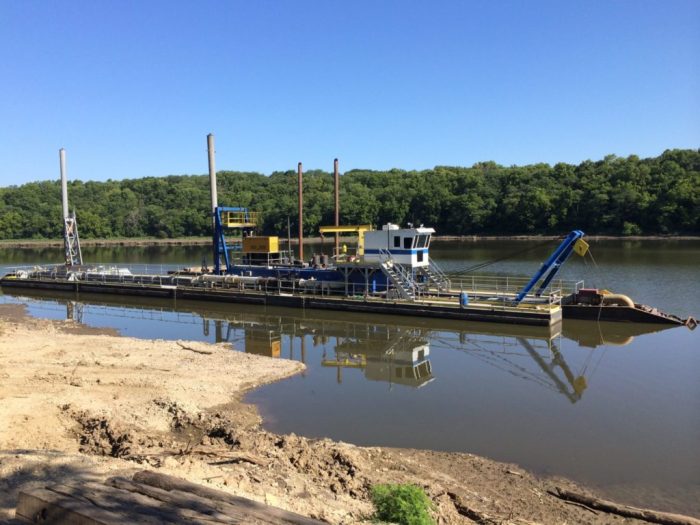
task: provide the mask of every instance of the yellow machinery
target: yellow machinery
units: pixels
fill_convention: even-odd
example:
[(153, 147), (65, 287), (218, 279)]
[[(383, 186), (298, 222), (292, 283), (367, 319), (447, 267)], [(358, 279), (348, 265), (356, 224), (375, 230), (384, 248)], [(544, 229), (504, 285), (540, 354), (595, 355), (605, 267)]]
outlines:
[(341, 233), (353, 233), (358, 235), (357, 254), (359, 256), (364, 256), (364, 234), (368, 231), (373, 231), (372, 225), (348, 225), (346, 226), (323, 226), (319, 228), (320, 233), (322, 238), (324, 234)]
[(262, 253), (266, 254), (279, 252), (279, 238), (276, 236), (250, 236), (243, 238), (243, 253)]

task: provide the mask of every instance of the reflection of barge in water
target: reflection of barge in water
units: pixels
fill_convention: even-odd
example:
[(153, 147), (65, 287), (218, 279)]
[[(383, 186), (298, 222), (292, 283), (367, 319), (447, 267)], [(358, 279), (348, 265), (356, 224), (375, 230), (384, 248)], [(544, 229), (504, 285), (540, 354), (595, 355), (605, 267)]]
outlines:
[[(15, 296), (22, 302), (42, 301), (36, 306), (50, 309), (53, 302), (63, 309), (67, 318), (80, 322), (88, 318), (120, 318), (153, 322), (201, 325), (202, 335), (219, 343), (227, 342), (246, 352), (270, 357), (298, 359), (305, 363), (320, 358), (320, 366), (335, 371), (337, 381), (342, 384), (346, 370), (359, 370), (367, 380), (417, 388), (438, 380), (431, 362), (431, 349), (463, 352), (480, 361), (562, 394), (573, 403), (578, 401), (587, 387), (586, 368), (571, 362), (584, 358), (575, 352), (564, 355), (561, 349), (561, 325), (550, 327), (511, 325), (385, 316), (368, 321), (366, 315), (348, 313), (340, 321), (333, 311), (302, 311), (298, 309), (221, 304), (134, 297), (125, 302), (116, 296), (85, 294), (77, 302), (73, 293), (36, 291), (26, 290)], [(591, 331), (589, 323), (573, 321), (564, 325), (563, 336), (591, 350), (601, 345), (627, 345), (635, 336), (665, 329), (660, 325), (599, 323), (597, 331)]]

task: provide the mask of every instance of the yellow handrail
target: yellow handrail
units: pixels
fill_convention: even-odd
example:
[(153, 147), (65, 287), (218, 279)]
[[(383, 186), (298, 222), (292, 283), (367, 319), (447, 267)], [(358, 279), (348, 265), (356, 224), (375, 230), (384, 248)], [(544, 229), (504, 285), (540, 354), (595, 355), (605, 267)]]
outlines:
[(225, 212), (221, 212), (221, 218), (222, 226), (229, 228), (251, 228), (256, 226), (259, 221), (259, 212), (223, 211)]
[(357, 255), (360, 256), (364, 255), (364, 233), (368, 231), (373, 231), (373, 228), (371, 224), (367, 224), (363, 225), (356, 225), (334, 226), (320, 226), (319, 231), (322, 237), (327, 233), (358, 233), (358, 244)]

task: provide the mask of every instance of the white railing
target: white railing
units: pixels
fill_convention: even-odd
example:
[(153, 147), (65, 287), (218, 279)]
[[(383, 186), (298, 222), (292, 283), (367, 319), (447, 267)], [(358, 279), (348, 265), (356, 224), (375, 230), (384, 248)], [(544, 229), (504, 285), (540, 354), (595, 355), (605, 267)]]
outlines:
[(389, 251), (384, 249), (379, 249), (379, 258), (381, 263), (386, 265), (387, 272), (393, 281), (394, 279), (392, 272), (396, 274), (398, 282), (395, 283), (396, 287), (403, 285), (409, 289), (404, 291), (412, 298), (416, 297), (418, 292), (418, 288), (411, 274), (400, 265), (394, 261)]
[(442, 281), (448, 288), (451, 287), (451, 280), (440, 267), (432, 258), (429, 258), (429, 268), (432, 273), (437, 277), (438, 281)]
[[(507, 276), (473, 275), (468, 277), (454, 278), (450, 278), (453, 290), (470, 291), (486, 291), (512, 293), (518, 293), (529, 283), (530, 279), (525, 277)], [(550, 294), (552, 290), (557, 289), (566, 294), (578, 292), (584, 285), (583, 281), (557, 279), (552, 281), (544, 292), (546, 294)]]
[[(158, 265), (103, 265), (93, 266), (87, 271), (72, 271), (60, 264), (53, 266), (4, 267), (6, 271), (16, 273), (21, 271), (26, 272), (25, 276), (36, 280), (53, 281), (67, 279), (80, 282), (97, 282), (107, 284), (130, 284), (140, 286), (177, 286), (183, 289), (196, 289), (215, 291), (231, 290), (240, 293), (259, 293), (279, 295), (300, 295), (312, 297), (339, 297), (352, 300), (387, 300), (387, 292), (396, 287), (389, 284), (368, 287), (365, 283), (350, 283), (307, 280), (302, 282), (263, 278), (256, 280), (238, 279), (234, 276), (219, 280), (208, 280), (198, 279), (194, 276), (178, 275), (176, 270), (183, 270), (183, 265), (162, 264)], [(439, 304), (459, 306), (458, 293), (467, 292), (471, 303), (478, 302), (494, 307), (512, 307), (516, 295), (527, 282), (526, 278), (489, 276), (474, 276), (453, 282), (451, 294), (441, 295), (436, 298)], [(563, 294), (583, 287), (583, 281), (555, 281), (539, 299), (529, 294), (523, 303), (560, 304)], [(415, 298), (430, 302), (431, 296), (420, 291), (406, 271), (396, 263), (392, 267), (399, 279), (405, 279)], [(569, 285), (564, 291), (560, 283)], [(120, 270), (129, 269), (128, 273)]]

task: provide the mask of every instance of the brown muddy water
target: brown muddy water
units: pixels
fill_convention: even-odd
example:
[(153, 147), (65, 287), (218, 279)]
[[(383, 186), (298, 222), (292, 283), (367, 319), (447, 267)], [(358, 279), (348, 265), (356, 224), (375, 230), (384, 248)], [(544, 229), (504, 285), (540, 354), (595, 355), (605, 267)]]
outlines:
[[(0, 297), (3, 302), (26, 302), (32, 315), (49, 318), (72, 318), (89, 325), (118, 328), (125, 336), (231, 342), (236, 350), (304, 361), (308, 367), (304, 374), (254, 391), (247, 398), (261, 409), (267, 427), (276, 432), (289, 432), (356, 443), (468, 452), (515, 463), (538, 473), (565, 476), (599, 489), (603, 494), (624, 502), (700, 516), (700, 330), (570, 321), (552, 330), (383, 316), (151, 300), (125, 301), (116, 297), (11, 293)], [(591, 245), (595, 263), (572, 258), (561, 271), (563, 279), (584, 279), (587, 286), (604, 287), (681, 316), (700, 316), (700, 241), (599, 241)], [(446, 271), (457, 273), (479, 263), (501, 258), (530, 246), (535, 248), (483, 269), (498, 275), (531, 276), (555, 245), (540, 246), (530, 241), (485, 241), (476, 243), (434, 243), (430, 253)], [(86, 261), (162, 265), (169, 267), (199, 265), (208, 252), (206, 247), (85, 248)], [(60, 261), (60, 250), (0, 250), (0, 265), (7, 267)]]

